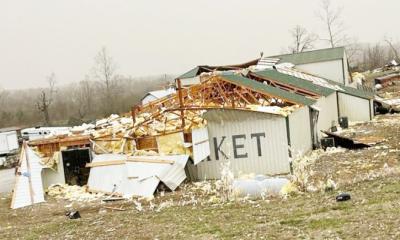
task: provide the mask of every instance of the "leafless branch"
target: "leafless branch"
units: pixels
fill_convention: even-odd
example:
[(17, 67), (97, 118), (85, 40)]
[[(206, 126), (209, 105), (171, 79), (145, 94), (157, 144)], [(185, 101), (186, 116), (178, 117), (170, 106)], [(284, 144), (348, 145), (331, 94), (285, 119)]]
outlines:
[(325, 40), (329, 42), (330, 46), (333, 48), (340, 44), (344, 44), (343, 43), (347, 37), (344, 33), (344, 26), (341, 20), (342, 8), (332, 8), (330, 0), (322, 0), (321, 3), (320, 9), (317, 13), (317, 16), (325, 26), (328, 34), (328, 38), (324, 38), (320, 40)]
[(316, 34), (310, 33), (303, 27), (299, 25), (297, 25), (291, 30), (290, 30), (293, 40), (292, 46), (289, 46), (289, 51), (292, 53), (297, 53), (312, 49), (314, 46), (315, 41), (319, 38)]

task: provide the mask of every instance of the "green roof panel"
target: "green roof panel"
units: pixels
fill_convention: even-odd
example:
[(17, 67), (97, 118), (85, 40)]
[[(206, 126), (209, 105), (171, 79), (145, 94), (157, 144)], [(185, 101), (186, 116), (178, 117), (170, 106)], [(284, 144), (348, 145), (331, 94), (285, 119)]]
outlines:
[(262, 70), (264, 71), (254, 72), (253, 74), (263, 78), (274, 80), (279, 82), (309, 91), (317, 94), (323, 96), (327, 96), (335, 92), (335, 90), (321, 86), (315, 84), (309, 81), (289, 75), (281, 73), (275, 70)]
[(178, 77), (177, 78), (177, 79), (192, 78), (197, 76), (200, 68), (198, 67), (196, 67), (183, 74)]
[(295, 64), (295, 65), (313, 63), (318, 62), (329, 61), (338, 59), (342, 59), (344, 55), (344, 51), (345, 51), (344, 47), (335, 47), (337, 48), (332, 48), (316, 50), (298, 53), (281, 55), (271, 56), (271, 58), (278, 58), (280, 59), (279, 63), (288, 62)]
[(303, 96), (293, 93), (274, 87), (270, 86), (242, 76), (237, 74), (229, 74), (231, 75), (225, 74), (227, 75), (221, 75), (222, 79), (223, 79), (234, 84), (242, 86), (268, 95), (290, 101), (302, 105), (312, 105), (315, 101), (315, 100), (307, 98)]

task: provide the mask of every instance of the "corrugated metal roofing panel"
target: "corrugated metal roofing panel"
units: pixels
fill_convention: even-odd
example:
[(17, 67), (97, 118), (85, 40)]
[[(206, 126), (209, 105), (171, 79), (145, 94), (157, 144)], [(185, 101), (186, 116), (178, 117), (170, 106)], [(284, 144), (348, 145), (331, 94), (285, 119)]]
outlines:
[(229, 82), (248, 88), (254, 91), (257, 91), (267, 95), (286, 100), (302, 105), (309, 105), (314, 104), (315, 100), (307, 98), (303, 96), (293, 93), (274, 87), (263, 84), (253, 80), (249, 79), (237, 74), (225, 74), (220, 76)]
[(341, 59), (344, 57), (345, 48), (343, 47), (338, 47), (334, 48), (320, 49), (298, 53), (281, 55), (271, 56), (271, 57), (275, 58), (279, 58), (281, 63), (284, 62), (289, 62), (297, 65), (311, 63)]
[(264, 71), (259, 71), (252, 73), (254, 74), (261, 77), (266, 77), (264, 78), (275, 80), (280, 82), (286, 84), (299, 88), (304, 89), (323, 96), (327, 96), (335, 92), (335, 90), (326, 87), (320, 86), (309, 81), (287, 74), (281, 73), (276, 70), (262, 70)]
[(208, 136), (208, 132), (207, 128), (199, 128), (197, 129), (193, 129), (192, 132), (193, 155), (193, 161), (195, 165), (197, 164), (206, 158), (210, 155), (210, 149)]
[(372, 99), (374, 95), (374, 93), (361, 90), (351, 87), (346, 86), (343, 84), (324, 78), (307, 73), (298, 70), (294, 68), (289, 68), (281, 67), (277, 66), (276, 69), (278, 72), (298, 78), (309, 81), (321, 87), (327, 88), (344, 93), (362, 98)]
[(336, 91), (341, 90), (343, 90), (335, 83), (331, 83), (325, 79), (309, 74), (299, 71), (293, 68), (283, 68), (277, 67), (277, 71), (284, 74), (292, 76), (309, 81), (315, 84), (323, 87), (332, 89)]

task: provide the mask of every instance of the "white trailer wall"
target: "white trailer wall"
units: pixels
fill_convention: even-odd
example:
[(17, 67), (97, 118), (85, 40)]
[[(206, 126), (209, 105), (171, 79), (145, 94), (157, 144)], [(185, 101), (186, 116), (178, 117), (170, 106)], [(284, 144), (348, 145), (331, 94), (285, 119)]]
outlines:
[(338, 115), (337, 100), (336, 93), (332, 93), (331, 95), (325, 97), (321, 97), (313, 106), (314, 106), (319, 109), (318, 121), (317, 123), (318, 141), (321, 139), (322, 135), (321, 130), (328, 130), (331, 126), (332, 128), (332, 123), (338, 124)]
[(312, 149), (312, 144), (310, 116), (310, 112), (308, 107), (302, 107), (289, 115), (289, 121), (290, 137), (291, 149), (293, 156), (294, 156), (300, 153), (304, 153), (303, 154)]
[(340, 117), (347, 116), (349, 121), (367, 121), (371, 119), (371, 113), (372, 115), (371, 109), (370, 100), (338, 92), (339, 111), (339, 115)]
[(231, 162), (231, 168), (235, 175), (252, 173), (259, 174), (276, 174), (287, 173), (290, 171), (288, 149), (288, 143), (285, 118), (281, 116), (272, 114), (253, 112), (234, 110), (211, 110), (206, 113), (204, 117), (208, 120), (208, 131), (211, 151), (210, 158), (202, 161), (196, 166), (197, 172), (197, 177), (199, 180), (208, 179), (216, 179), (220, 178), (221, 166), (221, 162), (228, 160)]
[(6, 132), (1, 132), (0, 135), (0, 154), (7, 154), (13, 151), (18, 149), (19, 147), (17, 133), (16, 131), (10, 131)]

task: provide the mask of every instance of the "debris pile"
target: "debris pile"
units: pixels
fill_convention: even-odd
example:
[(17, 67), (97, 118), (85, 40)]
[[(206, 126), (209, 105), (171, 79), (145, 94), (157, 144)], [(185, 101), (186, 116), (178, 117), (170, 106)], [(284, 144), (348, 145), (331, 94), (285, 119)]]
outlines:
[(97, 193), (89, 192), (87, 186), (82, 186), (73, 185), (73, 186), (65, 184), (54, 184), (49, 187), (46, 191), (48, 195), (57, 199), (62, 199), (72, 201), (87, 202), (91, 202), (99, 199), (105, 196), (101, 193)]

